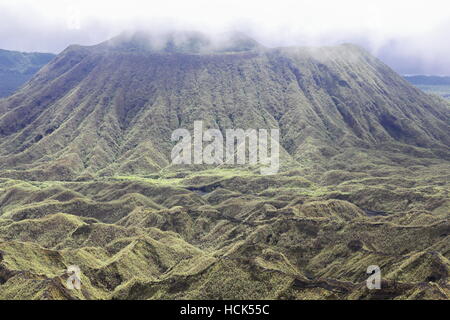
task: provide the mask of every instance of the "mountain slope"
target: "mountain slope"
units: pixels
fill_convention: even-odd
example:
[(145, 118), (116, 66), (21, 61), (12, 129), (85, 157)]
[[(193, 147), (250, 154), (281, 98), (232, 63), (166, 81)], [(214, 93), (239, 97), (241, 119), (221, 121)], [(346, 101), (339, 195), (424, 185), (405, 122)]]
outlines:
[[(445, 100), (421, 92), (360, 48), (350, 45), (319, 48), (266, 48), (240, 34), (212, 40), (196, 33), (170, 34), (163, 38), (140, 33), (121, 36), (93, 47), (71, 46), (61, 53), (20, 90), (0, 103), (0, 299), (450, 299), (450, 235), (450, 106)], [(179, 127), (192, 129), (194, 120), (203, 120), (205, 125), (223, 130), (234, 128), (280, 128), (281, 171), (265, 177), (253, 166), (175, 166), (170, 164), (171, 132)], [(365, 284), (367, 266), (379, 265), (382, 272), (382, 290), (368, 290)], [(82, 290), (69, 290), (66, 285), (69, 265), (80, 266)]]
[(71, 46), (39, 72), (33, 80), (13, 96), (0, 102), (1, 168), (6, 169), (37, 168), (41, 162), (70, 167), (73, 176), (89, 169), (107, 174), (157, 171), (168, 164), (171, 146), (170, 133), (180, 127), (192, 128), (193, 120), (203, 120), (207, 126), (218, 128), (281, 128), (281, 146), (297, 161), (309, 161), (311, 157), (324, 157), (339, 154), (344, 148), (353, 147), (369, 149), (403, 144), (425, 148), (447, 158), (450, 143), (449, 108), (445, 102), (428, 96), (413, 88), (386, 66), (360, 49), (350, 45), (318, 49), (298, 48), (264, 49), (260, 48), (237, 52), (177, 53), (156, 52), (135, 46), (135, 40), (125, 40), (92, 47)]
[(0, 49), (0, 98), (5, 97), (11, 94), (24, 84), (27, 81), (43, 66), (53, 59), (55, 55), (48, 53), (26, 53), (13, 51), (9, 51)]

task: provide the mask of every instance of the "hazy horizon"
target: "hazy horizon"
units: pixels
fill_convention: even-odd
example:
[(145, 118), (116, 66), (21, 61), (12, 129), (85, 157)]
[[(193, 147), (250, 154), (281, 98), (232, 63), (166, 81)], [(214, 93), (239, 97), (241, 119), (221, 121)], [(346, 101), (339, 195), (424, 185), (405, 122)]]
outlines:
[(230, 31), (241, 31), (267, 47), (334, 45), (344, 43), (353, 43), (363, 47), (402, 74), (450, 75), (450, 45), (446, 39), (450, 27), (450, 10), (445, 10), (448, 5), (444, 0), (416, 1), (392, 1), (383, 0), (373, 3), (350, 0), (335, 2), (320, 0), (293, 1), (289, 0), (271, 1), (209, 1), (201, 0), (185, 2), (181, 1), (145, 1), (134, 0), (109, 2), (101, 1), (64, 1), (45, 0), (38, 3), (28, 0), (10, 2), (0, 0), (0, 48), (7, 50), (59, 53), (71, 44), (92, 45), (109, 39), (127, 30), (150, 30), (154, 32), (169, 30), (192, 30), (207, 33), (216, 33)]

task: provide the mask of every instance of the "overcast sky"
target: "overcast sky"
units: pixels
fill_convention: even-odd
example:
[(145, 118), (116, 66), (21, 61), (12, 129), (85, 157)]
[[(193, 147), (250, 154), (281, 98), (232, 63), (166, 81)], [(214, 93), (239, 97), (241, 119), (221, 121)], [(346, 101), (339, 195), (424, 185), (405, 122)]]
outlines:
[(401, 73), (406, 74), (433, 74), (450, 75), (450, 4), (448, 0), (429, 0), (425, 1), (409, 0), (379, 0), (375, 1), (353, 0), (278, 0), (267, 1), (229, 0), (149, 0), (145, 1), (133, 0), (108, 1), (96, 0), (0, 0), (0, 48), (12, 50), (50, 52), (58, 53), (71, 44), (95, 44), (112, 37), (123, 31), (137, 29), (163, 31), (174, 29), (194, 30), (212, 33), (234, 30), (246, 33), (267, 46), (302, 45), (328, 45), (350, 42), (360, 44)]

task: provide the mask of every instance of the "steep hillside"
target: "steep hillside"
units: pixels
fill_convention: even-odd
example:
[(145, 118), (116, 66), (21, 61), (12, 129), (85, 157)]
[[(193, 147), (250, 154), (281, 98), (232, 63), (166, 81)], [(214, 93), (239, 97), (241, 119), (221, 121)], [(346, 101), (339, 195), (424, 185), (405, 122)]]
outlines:
[[(352, 45), (316, 48), (266, 48), (243, 35), (229, 35), (214, 39), (193, 33), (169, 34), (162, 38), (140, 33), (120, 36), (93, 47), (70, 46), (36, 74), (22, 89), (0, 102), (0, 299), (413, 299), (449, 299), (450, 245), (450, 106), (445, 100), (422, 93), (366, 51)], [(268, 176), (260, 175), (257, 166), (174, 166), (170, 161), (172, 131), (179, 128), (193, 129), (194, 120), (203, 120), (206, 126), (219, 129), (280, 128), (281, 172)], [(370, 290), (365, 286), (367, 266), (379, 265), (382, 272), (382, 290)], [(67, 289), (67, 266), (78, 265), (82, 273), (82, 290)]]
[(19, 88), (33, 76), (42, 66), (46, 64), (56, 56), (48, 53), (26, 53), (13, 51), (9, 51), (0, 49), (0, 98), (10, 95)]
[[(360, 49), (351, 45), (318, 49), (299, 48), (265, 49), (257, 47), (247, 51), (226, 51), (198, 54), (174, 49), (168, 54), (164, 49), (160, 52), (137, 46), (135, 39), (121, 38), (98, 46), (89, 47), (71, 46), (38, 73), (33, 80), (13, 96), (0, 102), (1, 169), (30, 169), (62, 167), (67, 179), (91, 170), (105, 175), (157, 171), (168, 164), (171, 147), (170, 135), (173, 130), (182, 127), (191, 128), (194, 120), (202, 120), (209, 126), (217, 128), (281, 128), (281, 146), (299, 163), (336, 156), (349, 148), (376, 149), (389, 149), (407, 148), (418, 154), (429, 156), (449, 157), (450, 134), (448, 104), (424, 94), (412, 87), (386, 66)], [(62, 178), (57, 173), (51, 172), (43, 178)], [(141, 36), (138, 43), (145, 43)]]

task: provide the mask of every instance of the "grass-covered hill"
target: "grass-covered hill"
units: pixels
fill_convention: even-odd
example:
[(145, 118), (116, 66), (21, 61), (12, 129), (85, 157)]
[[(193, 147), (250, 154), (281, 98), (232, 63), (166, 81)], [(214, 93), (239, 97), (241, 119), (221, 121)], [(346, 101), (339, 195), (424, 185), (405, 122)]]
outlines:
[(43, 66), (56, 56), (54, 54), (46, 53), (26, 53), (13, 51), (9, 51), (0, 49), (0, 98), (8, 96), (21, 87), (26, 82)]
[[(170, 34), (163, 38), (142, 33), (121, 36), (93, 47), (71, 46), (55, 58), (18, 92), (0, 102), (0, 299), (435, 299), (449, 299), (450, 243), (450, 107), (447, 101), (418, 90), (378, 60), (354, 45), (317, 48), (266, 48), (240, 34), (213, 39), (197, 34)], [(180, 127), (192, 129), (194, 120), (203, 120), (208, 126), (224, 130), (230, 128), (280, 128), (281, 170), (277, 175), (261, 176), (258, 168), (247, 166), (174, 166), (170, 164), (171, 132)], [(383, 281), (381, 290), (366, 289), (367, 266), (380, 265)], [(82, 272), (82, 290), (68, 290), (66, 268), (77, 264)]]

